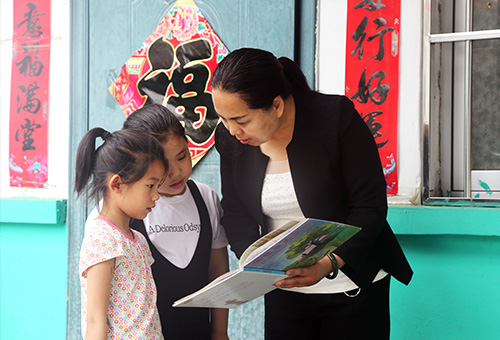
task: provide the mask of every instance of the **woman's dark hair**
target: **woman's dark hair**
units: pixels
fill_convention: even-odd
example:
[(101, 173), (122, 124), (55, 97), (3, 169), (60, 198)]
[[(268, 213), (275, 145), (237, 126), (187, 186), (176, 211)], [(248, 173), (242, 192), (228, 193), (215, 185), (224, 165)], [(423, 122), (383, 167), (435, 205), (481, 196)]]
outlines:
[[(75, 190), (79, 196), (84, 192), (88, 192), (88, 199), (94, 198), (97, 206), (99, 201), (104, 197), (108, 176), (112, 174), (118, 174), (125, 185), (134, 183), (143, 177), (153, 162), (158, 160), (164, 165), (166, 174), (168, 167), (168, 162), (165, 158), (163, 148), (160, 142), (144, 131), (134, 130), (121, 130), (111, 133), (101, 128), (93, 128), (86, 133), (80, 142), (77, 151), (76, 163)], [(96, 140), (99, 136), (105, 142), (96, 149)]]
[(211, 84), (212, 90), (217, 89), (240, 95), (250, 109), (269, 109), (277, 95), (285, 99), (292, 95), (296, 97), (311, 91), (303, 72), (295, 62), (286, 57), (277, 58), (270, 52), (258, 49), (250, 48), (242, 48), (232, 52), (221, 61), (214, 72)]
[(182, 137), (187, 141), (184, 128), (176, 116), (172, 112), (162, 105), (158, 104), (148, 104), (134, 112), (126, 119), (123, 125), (123, 129), (129, 129), (147, 131), (161, 143), (165, 142), (170, 136)]

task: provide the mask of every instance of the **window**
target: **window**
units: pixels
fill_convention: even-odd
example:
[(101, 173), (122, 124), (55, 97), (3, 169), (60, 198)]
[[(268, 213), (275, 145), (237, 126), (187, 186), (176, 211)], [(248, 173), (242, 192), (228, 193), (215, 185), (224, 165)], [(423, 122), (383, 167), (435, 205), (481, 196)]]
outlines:
[(424, 51), (424, 156), (423, 183), (424, 203), (434, 203), (443, 201), (470, 202), (483, 204), (500, 203), (500, 13), (499, 0), (490, 1), (480, 0), (429, 0), (430, 6), (424, 10), (424, 28), (426, 33)]

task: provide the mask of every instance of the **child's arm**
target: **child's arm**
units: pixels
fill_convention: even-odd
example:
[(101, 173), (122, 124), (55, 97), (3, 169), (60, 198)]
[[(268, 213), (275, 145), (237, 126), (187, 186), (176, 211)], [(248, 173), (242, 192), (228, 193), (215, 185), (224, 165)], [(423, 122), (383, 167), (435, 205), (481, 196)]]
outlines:
[(97, 264), (91, 267), (87, 271), (87, 328), (85, 338), (85, 340), (106, 340), (108, 328), (107, 325), (107, 315), (109, 304), (112, 275), (115, 263), (115, 259), (111, 259)]
[[(221, 309), (217, 308), (215, 309), (211, 309), (211, 336), (212, 340), (225, 340), (229, 339), (227, 334), (228, 320), (228, 309)], [(210, 281), (225, 273), (229, 271), (228, 256), (227, 247), (223, 247), (225, 248), (213, 249), (211, 250), (211, 254), (209, 266), (209, 277)]]

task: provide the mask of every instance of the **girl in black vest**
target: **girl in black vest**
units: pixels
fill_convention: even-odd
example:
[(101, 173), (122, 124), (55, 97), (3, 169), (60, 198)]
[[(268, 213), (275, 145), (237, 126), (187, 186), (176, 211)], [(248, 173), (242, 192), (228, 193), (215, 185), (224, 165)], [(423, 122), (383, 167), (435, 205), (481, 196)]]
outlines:
[(165, 181), (159, 189), (160, 197), (151, 213), (144, 220), (133, 220), (130, 227), (145, 235), (155, 261), (151, 268), (158, 292), (157, 305), (165, 339), (196, 339), (227, 340), (228, 309), (188, 308), (172, 308), (173, 302), (198, 290), (220, 275), (228, 271), (227, 241), (224, 231), (219, 222), (222, 213), (219, 199), (215, 191), (206, 185), (189, 179), (192, 167), (191, 157), (183, 127), (175, 116), (162, 105), (149, 104), (131, 114), (124, 123), (123, 129), (140, 130), (152, 135), (162, 144), (169, 166), (169, 171)]

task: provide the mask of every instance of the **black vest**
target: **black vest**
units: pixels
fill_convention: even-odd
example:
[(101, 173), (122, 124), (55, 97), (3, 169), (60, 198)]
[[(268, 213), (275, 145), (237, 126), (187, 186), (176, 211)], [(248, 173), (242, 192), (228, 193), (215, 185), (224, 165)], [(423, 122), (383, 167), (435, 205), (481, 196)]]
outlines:
[(151, 268), (157, 289), (157, 305), (162, 327), (162, 333), (166, 339), (178, 339), (187, 340), (210, 339), (210, 316), (208, 308), (173, 308), (172, 304), (177, 300), (200, 289), (209, 282), (208, 275), (209, 262), (211, 253), (212, 235), (212, 228), (207, 208), (195, 183), (189, 179), (187, 183), (195, 202), (200, 218), (200, 233), (198, 243), (191, 261), (186, 268), (180, 269), (167, 260), (155, 247), (147, 234), (143, 220), (132, 220), (130, 227), (140, 232), (146, 237), (153, 257), (155, 261)]

